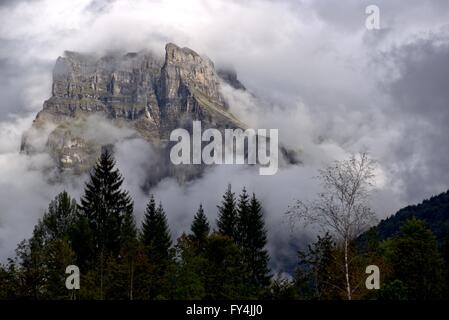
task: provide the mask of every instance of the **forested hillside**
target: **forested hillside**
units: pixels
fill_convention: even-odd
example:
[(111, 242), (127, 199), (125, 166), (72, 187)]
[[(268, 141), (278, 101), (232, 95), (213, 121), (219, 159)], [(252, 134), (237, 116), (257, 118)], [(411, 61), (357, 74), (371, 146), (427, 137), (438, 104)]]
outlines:
[[(424, 201), (417, 205), (412, 205), (402, 208), (395, 214), (386, 219), (382, 220), (377, 226), (373, 227), (370, 231), (371, 235), (374, 231), (380, 240), (384, 240), (392, 237), (398, 235), (401, 226), (408, 220), (414, 217), (424, 221), (426, 226), (433, 232), (440, 244), (444, 242), (449, 229), (449, 191), (447, 191)], [(363, 239), (366, 235), (366, 234), (361, 237)]]

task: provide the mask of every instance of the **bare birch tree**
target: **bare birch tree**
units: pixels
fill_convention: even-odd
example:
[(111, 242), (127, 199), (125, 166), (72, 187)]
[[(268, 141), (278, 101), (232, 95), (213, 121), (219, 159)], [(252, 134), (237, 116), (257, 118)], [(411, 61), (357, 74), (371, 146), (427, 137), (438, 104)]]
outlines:
[(350, 274), (350, 243), (371, 225), (375, 220), (375, 216), (368, 204), (373, 185), (375, 164), (366, 153), (356, 156), (351, 156), (349, 160), (335, 161), (332, 165), (320, 170), (318, 175), (323, 191), (318, 194), (316, 199), (309, 202), (297, 201), (287, 212), (293, 218), (298, 219), (306, 225), (315, 224), (332, 234), (344, 253), (344, 262), (345, 290), (348, 300), (352, 300), (352, 292)]

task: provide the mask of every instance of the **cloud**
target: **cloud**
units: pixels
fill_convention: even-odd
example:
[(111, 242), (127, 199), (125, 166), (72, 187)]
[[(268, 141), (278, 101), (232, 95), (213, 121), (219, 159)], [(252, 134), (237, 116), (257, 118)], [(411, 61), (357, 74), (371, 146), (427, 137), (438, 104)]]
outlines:
[(13, 256), (13, 252), (17, 244), (22, 240), (30, 236), (34, 226), (48, 207), (48, 203), (56, 194), (65, 189), (70, 192), (72, 196), (78, 197), (82, 188), (83, 177), (68, 180), (63, 183), (50, 183), (49, 180), (54, 170), (51, 160), (47, 154), (42, 153), (30, 156), (18, 152), (22, 131), (17, 128), (25, 129), (29, 121), (18, 120), (10, 125), (0, 124), (0, 136), (2, 137), (0, 147), (0, 187), (2, 191), (0, 195), (0, 261)]
[[(236, 91), (226, 86), (222, 88), (233, 112), (251, 125), (263, 128), (279, 128), (281, 143), (301, 154), (302, 166), (282, 167), (277, 175), (266, 180), (246, 168), (222, 166), (207, 171), (203, 178), (180, 187), (172, 178), (164, 180), (151, 190), (166, 206), (174, 236), (185, 230), (201, 201), (212, 221), (216, 218), (216, 204), (229, 181), (237, 192), (245, 185), (261, 197), (265, 205), (270, 234), (272, 252), (287, 250), (294, 242), (282, 226), (283, 213), (293, 198), (311, 198), (317, 189), (312, 178), (318, 168), (333, 160), (347, 157), (350, 153), (368, 150), (379, 163), (379, 191), (374, 195), (373, 204), (380, 218), (392, 213), (403, 205), (416, 202), (447, 189), (449, 154), (447, 143), (448, 95), (445, 85), (448, 81), (448, 22), (449, 3), (443, 0), (402, 2), (382, 0), (375, 1), (381, 11), (381, 31), (365, 30), (365, 8), (371, 1), (349, 0), (343, 5), (323, 0), (279, 1), (200, 1), (87, 0), (77, 1), (3, 1), (0, 6), (0, 153), (2, 176), (2, 196), (15, 201), (0, 201), (0, 256), (5, 257), (13, 248), (18, 238), (27, 236), (48, 202), (65, 185), (49, 185), (38, 169), (49, 165), (44, 155), (29, 157), (18, 153), (21, 135), (51, 93), (51, 71), (57, 57), (65, 50), (91, 52), (99, 55), (113, 51), (136, 51), (147, 49), (162, 55), (165, 42), (174, 42), (209, 56), (217, 66), (232, 66), (249, 92)], [(145, 181), (145, 173), (159, 171), (155, 151), (141, 140), (130, 135), (131, 140), (116, 139), (117, 162), (125, 177), (125, 183), (135, 199), (137, 216), (141, 219), (149, 191)], [(69, 186), (76, 197), (80, 193), (72, 181)], [(23, 192), (28, 195), (26, 201), (20, 201)]]

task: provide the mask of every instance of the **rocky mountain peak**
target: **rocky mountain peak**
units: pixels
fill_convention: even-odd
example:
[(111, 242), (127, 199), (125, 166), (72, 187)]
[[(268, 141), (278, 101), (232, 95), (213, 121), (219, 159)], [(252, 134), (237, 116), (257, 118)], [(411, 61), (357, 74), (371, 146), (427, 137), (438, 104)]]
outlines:
[[(181, 48), (172, 43), (166, 44), (166, 51), (165, 62), (163, 68), (164, 76), (164, 80), (171, 81), (173, 80), (182, 82), (184, 84), (189, 85), (212, 98), (218, 101), (222, 101), (218, 89), (219, 85), (213, 62), (208, 57), (202, 57), (192, 50), (188, 48)], [(173, 95), (175, 92), (169, 92), (168, 95)]]
[[(212, 126), (218, 128), (245, 126), (228, 111), (220, 92), (220, 79), (211, 60), (188, 48), (181, 48), (171, 42), (165, 46), (165, 58), (148, 51), (123, 54), (110, 54), (100, 57), (66, 50), (63, 55), (57, 59), (53, 71), (53, 80), (51, 97), (44, 102), (43, 110), (39, 112), (31, 129), (23, 136), (22, 151), (33, 152), (38, 149), (33, 143), (32, 137), (38, 135), (49, 135), (45, 148), (61, 168), (82, 172), (90, 168), (101, 150), (102, 144), (95, 137), (84, 135), (87, 119), (94, 115), (103, 118), (115, 126), (129, 128), (153, 145), (159, 145), (168, 139), (171, 130), (180, 127), (190, 128), (192, 120), (201, 120), (205, 127)], [(52, 127), (50, 133), (44, 130)]]

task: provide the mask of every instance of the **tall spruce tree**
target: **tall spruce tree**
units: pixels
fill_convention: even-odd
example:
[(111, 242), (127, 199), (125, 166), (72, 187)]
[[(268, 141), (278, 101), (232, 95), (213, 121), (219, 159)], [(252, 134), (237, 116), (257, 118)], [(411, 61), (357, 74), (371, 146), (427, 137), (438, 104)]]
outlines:
[(205, 214), (201, 203), (199, 207), (199, 208), (193, 220), (191, 227), (192, 237), (195, 241), (202, 242), (206, 239), (209, 234), (210, 230), (210, 226), (207, 218)]
[(268, 285), (269, 281), (268, 254), (265, 248), (267, 242), (267, 238), (262, 209), (263, 208), (253, 192), (252, 199), (250, 199), (244, 187), (239, 199), (238, 208), (238, 243), (241, 248), (246, 263), (247, 263), (251, 278), (250, 280), (252, 284), (258, 287), (262, 287)]
[(121, 234), (124, 217), (128, 215), (132, 215), (133, 209), (133, 203), (131, 198), (128, 193), (121, 188), (124, 180), (118, 169), (115, 169), (115, 162), (112, 155), (108, 150), (104, 150), (92, 171), (90, 175), (90, 180), (86, 184), (80, 207), (81, 215), (85, 216), (92, 234), (94, 243), (93, 248), (96, 257), (99, 261), (100, 283), (100, 298), (104, 299), (104, 268), (106, 260), (118, 258), (121, 247)]
[(235, 195), (231, 189), (230, 183), (227, 190), (223, 196), (222, 204), (219, 206), (217, 206), (219, 211), (217, 224), (218, 228), (218, 232), (222, 235), (227, 236), (235, 240), (237, 237), (237, 220), (238, 216), (236, 208), (236, 204)]
[(109, 254), (113, 256), (117, 256), (120, 250), (120, 246), (121, 232), (123, 220), (126, 215), (132, 214), (133, 208), (133, 203), (129, 194), (121, 189), (122, 184), (124, 180), (118, 169), (114, 169), (115, 163), (113, 157), (109, 151), (105, 150), (101, 155), (93, 170), (90, 175), (90, 181), (85, 185), (84, 195), (81, 199), (80, 209), (83, 215), (87, 217), (88, 221), (94, 235), (94, 242), (96, 251), (101, 254)]
[(165, 213), (161, 203), (156, 207), (153, 195), (151, 195), (150, 200), (147, 206), (142, 227), (142, 234), (141, 238), (143, 243), (149, 250), (149, 257), (154, 263), (168, 259), (170, 255), (170, 248), (172, 243)]

